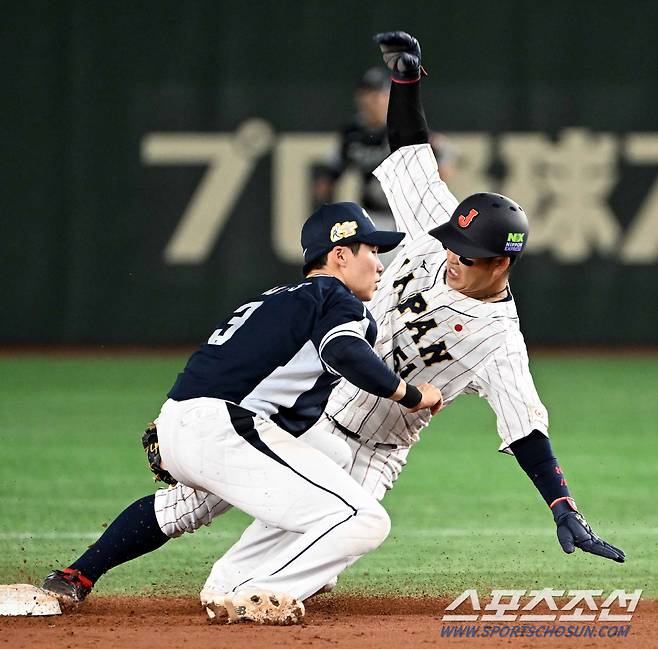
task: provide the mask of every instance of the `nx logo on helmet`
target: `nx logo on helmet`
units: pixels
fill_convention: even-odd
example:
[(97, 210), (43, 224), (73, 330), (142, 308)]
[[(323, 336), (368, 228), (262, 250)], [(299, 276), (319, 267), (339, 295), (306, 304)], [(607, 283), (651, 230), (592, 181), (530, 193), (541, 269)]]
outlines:
[(523, 246), (525, 233), (522, 232), (520, 233), (509, 232), (506, 244), (504, 250), (506, 252), (520, 252)]
[(467, 216), (459, 215), (458, 219), (458, 223), (461, 228), (465, 228), (469, 226), (474, 219), (479, 213), (476, 209), (471, 209)]
[(356, 221), (347, 221), (334, 224), (330, 232), (330, 241), (335, 242), (345, 238), (350, 237), (356, 234), (358, 226)]

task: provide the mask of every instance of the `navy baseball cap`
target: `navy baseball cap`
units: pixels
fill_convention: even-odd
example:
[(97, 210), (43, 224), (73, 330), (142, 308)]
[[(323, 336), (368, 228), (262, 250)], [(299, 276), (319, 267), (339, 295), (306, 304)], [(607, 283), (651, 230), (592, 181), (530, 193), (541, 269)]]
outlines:
[(378, 247), (379, 252), (387, 252), (395, 248), (404, 239), (405, 233), (390, 231), (379, 231), (370, 217), (364, 209), (355, 203), (349, 202), (343, 202), (323, 205), (306, 220), (301, 233), (301, 242), (305, 263), (311, 262), (338, 245), (346, 245), (356, 242), (361, 242)]

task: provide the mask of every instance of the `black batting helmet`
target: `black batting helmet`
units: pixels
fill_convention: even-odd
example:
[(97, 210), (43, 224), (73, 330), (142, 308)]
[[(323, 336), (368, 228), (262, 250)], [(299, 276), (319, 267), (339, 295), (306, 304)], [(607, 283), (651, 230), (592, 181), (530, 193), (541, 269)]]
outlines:
[(429, 234), (435, 237), (454, 253), (467, 258), (489, 258), (497, 256), (519, 257), (527, 245), (529, 230), (528, 221), (525, 212), (516, 202), (500, 194), (481, 192), (469, 196), (458, 205), (448, 222), (431, 230)]

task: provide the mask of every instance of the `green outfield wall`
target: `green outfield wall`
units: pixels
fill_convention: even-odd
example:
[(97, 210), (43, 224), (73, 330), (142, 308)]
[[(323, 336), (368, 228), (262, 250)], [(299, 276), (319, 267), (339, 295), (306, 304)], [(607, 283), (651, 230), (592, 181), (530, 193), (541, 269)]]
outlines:
[[(532, 229), (527, 255), (511, 277), (527, 341), (545, 344), (658, 344), (658, 9), (656, 2), (464, 2), (168, 2), (32, 1), (6, 3), (1, 29), (4, 116), (0, 266), (3, 293), (0, 343), (176, 344), (200, 341), (231, 307), (272, 285), (300, 277), (299, 227), (311, 209), (311, 171), (332, 149), (336, 129), (351, 117), (354, 83), (364, 69), (380, 61), (370, 35), (383, 29), (404, 28), (419, 36), (430, 75), (423, 85), (430, 126), (448, 135), (459, 153), (459, 168), (451, 187), (459, 198), (482, 188), (508, 193), (527, 209)], [(349, 198), (353, 179), (347, 177), (338, 194)]]

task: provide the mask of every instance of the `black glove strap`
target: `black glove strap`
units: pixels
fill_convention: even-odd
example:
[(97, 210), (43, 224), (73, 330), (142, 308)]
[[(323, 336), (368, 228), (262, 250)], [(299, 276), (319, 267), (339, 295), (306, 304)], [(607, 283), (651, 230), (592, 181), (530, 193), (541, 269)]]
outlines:
[(570, 496), (558, 498), (548, 505), (552, 511), (554, 519), (556, 521), (565, 514), (578, 511), (575, 501)]

